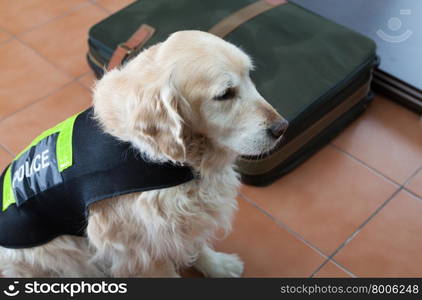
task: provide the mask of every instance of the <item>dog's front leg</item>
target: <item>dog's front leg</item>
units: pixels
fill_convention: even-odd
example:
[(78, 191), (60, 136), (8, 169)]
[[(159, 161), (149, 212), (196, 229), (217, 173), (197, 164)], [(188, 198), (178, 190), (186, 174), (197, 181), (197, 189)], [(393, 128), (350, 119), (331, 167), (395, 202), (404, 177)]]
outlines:
[(169, 278), (174, 277), (180, 277), (176, 270), (175, 266), (172, 260), (163, 257), (159, 259), (153, 257), (147, 250), (143, 249), (141, 244), (135, 243), (125, 243), (125, 245), (118, 244), (103, 237), (103, 239), (91, 239), (91, 243), (96, 249), (94, 260), (112, 277), (165, 277)]
[(164, 259), (162, 260), (153, 262), (148, 270), (144, 273), (142, 277), (155, 277), (174, 278), (179, 278), (180, 276), (177, 272), (175, 267), (173, 263), (170, 259)]
[(102, 251), (98, 251), (96, 254), (96, 260), (106, 268), (108, 269), (107, 273), (112, 277), (156, 277), (175, 278), (181, 276), (177, 273), (174, 263), (169, 259), (154, 259), (147, 253), (142, 250), (125, 248), (123, 249), (115, 249), (107, 245), (102, 247)]
[(198, 258), (194, 264), (195, 268), (206, 276), (219, 278), (220, 277), (240, 277), (243, 271), (243, 263), (237, 254), (229, 254), (218, 252), (212, 249), (209, 246), (205, 245), (204, 246), (199, 254)]
[[(104, 205), (94, 204), (91, 208), (91, 212), (87, 228), (87, 236), (92, 248), (94, 249), (94, 255), (93, 259), (110, 277), (180, 277), (172, 261), (168, 258), (163, 256), (158, 258), (150, 252), (150, 244), (146, 243), (144, 239), (140, 238), (139, 228), (142, 226), (136, 226), (133, 222), (124, 222), (120, 220), (116, 221), (116, 214), (110, 214), (113, 210)], [(123, 215), (131, 215), (127, 211)]]

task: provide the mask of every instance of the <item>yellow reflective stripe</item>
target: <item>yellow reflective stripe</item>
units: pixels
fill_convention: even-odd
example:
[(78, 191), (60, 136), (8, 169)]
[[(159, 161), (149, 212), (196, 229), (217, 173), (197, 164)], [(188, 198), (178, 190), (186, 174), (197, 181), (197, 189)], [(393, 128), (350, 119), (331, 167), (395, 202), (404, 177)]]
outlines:
[[(24, 153), (32, 147), (39, 143), (42, 139), (46, 138), (46, 137), (61, 131), (63, 127), (66, 127), (67, 123), (70, 119), (76, 118), (77, 114), (68, 119), (45, 131), (43, 132), (38, 136), (21, 152), (18, 155), (14, 160), (16, 160)], [(73, 125), (74, 121), (75, 120), (73, 120), (71, 124)]]
[(7, 209), (10, 205), (16, 202), (14, 194), (12, 189), (11, 170), (11, 165), (10, 165), (7, 170), (5, 174), (3, 185), (3, 190), (2, 209), (3, 211)]
[(56, 153), (58, 168), (59, 172), (61, 172), (72, 165), (73, 161), (73, 150), (72, 143), (73, 131), (74, 123), (78, 115), (78, 113), (65, 121), (61, 123), (60, 133), (57, 141), (56, 148)]
[[(53, 127), (45, 131), (34, 139), (29, 146), (28, 146), (13, 160), (16, 160), (24, 153), (37, 144), (43, 139), (55, 133), (60, 133), (57, 139), (56, 148), (56, 152), (57, 164), (59, 172), (60, 172), (73, 165), (73, 149), (72, 145), (73, 131), (74, 123), (79, 113), (78, 113), (64, 121)], [(3, 185), (3, 202), (2, 209), (3, 211), (7, 209), (7, 207), (16, 202), (16, 201), (12, 186), (11, 170), (12, 162), (8, 168), (5, 174)]]

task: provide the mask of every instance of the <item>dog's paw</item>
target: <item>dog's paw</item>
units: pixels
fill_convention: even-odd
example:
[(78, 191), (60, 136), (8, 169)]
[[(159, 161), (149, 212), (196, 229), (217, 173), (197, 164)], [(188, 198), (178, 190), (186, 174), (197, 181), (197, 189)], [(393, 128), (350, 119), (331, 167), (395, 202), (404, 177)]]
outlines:
[(204, 275), (208, 277), (221, 278), (227, 278), (229, 277), (236, 278), (241, 276), (243, 272), (244, 266), (242, 261), (237, 254), (229, 254), (217, 252), (213, 252), (215, 253), (206, 261), (206, 263), (201, 265), (199, 269)]

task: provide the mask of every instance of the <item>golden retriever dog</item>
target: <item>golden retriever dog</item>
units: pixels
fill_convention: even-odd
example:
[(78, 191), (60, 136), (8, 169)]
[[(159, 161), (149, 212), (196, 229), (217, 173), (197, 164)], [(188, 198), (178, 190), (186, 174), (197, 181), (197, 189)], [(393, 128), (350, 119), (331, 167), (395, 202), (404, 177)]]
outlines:
[(249, 73), (253, 66), (250, 58), (239, 48), (211, 34), (198, 31), (182, 31), (173, 34), (165, 41), (145, 50), (120, 68), (109, 71), (97, 83), (93, 92), (93, 101), (95, 116), (104, 131), (125, 142), (129, 142), (147, 158), (159, 162), (168, 162), (190, 166), (196, 175), (193, 180), (174, 187), (124, 195), (96, 202), (90, 206), (85, 237), (61, 236), (41, 246), (23, 249), (0, 248), (0, 274), (7, 277), (56, 276), (169, 277), (179, 277), (179, 269), (192, 266), (208, 277), (240, 277), (243, 271), (243, 263), (237, 255), (217, 252), (212, 248), (212, 241), (230, 231), (233, 217), (237, 207), (236, 197), (240, 183), (239, 178), (233, 166), (238, 155), (259, 155), (270, 150), (276, 146), (286, 129), (287, 123), (259, 93), (250, 78)]

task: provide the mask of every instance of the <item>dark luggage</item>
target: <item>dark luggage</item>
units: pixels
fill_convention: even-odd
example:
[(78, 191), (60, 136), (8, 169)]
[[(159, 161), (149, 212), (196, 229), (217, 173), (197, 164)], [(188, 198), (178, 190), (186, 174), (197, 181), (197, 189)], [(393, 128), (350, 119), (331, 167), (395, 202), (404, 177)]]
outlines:
[(341, 24), (373, 39), (377, 44), (378, 54), (383, 62), (374, 71), (374, 77), (372, 85), (375, 91), (385, 94), (391, 99), (396, 101), (419, 113), (422, 113), (422, 78), (421, 74), (422, 66), (421, 52), (422, 46), (422, 35), (412, 31), (422, 27), (422, 1), (414, 0), (403, 2), (392, 0), (313, 0), (291, 0), (294, 2), (329, 19)]
[(128, 59), (144, 48), (166, 39), (172, 32), (189, 29), (194, 29), (212, 32), (241, 47), (252, 56), (256, 65), (256, 71), (251, 75), (259, 91), (290, 123), (283, 142), (276, 150), (262, 157), (243, 157), (238, 159), (238, 168), (245, 183), (255, 185), (266, 185), (288, 172), (326, 143), (363, 111), (371, 100), (370, 85), (373, 69), (377, 62), (373, 41), (340, 25), (327, 20), (297, 5), (281, 0), (236, 0), (232, 1), (214, 0), (201, 1), (191, 0), (144, 0), (135, 2), (92, 27), (89, 34), (89, 45), (88, 62), (99, 78), (106, 68)]

